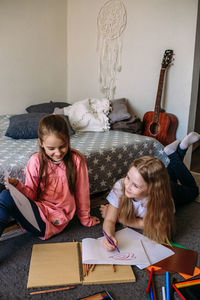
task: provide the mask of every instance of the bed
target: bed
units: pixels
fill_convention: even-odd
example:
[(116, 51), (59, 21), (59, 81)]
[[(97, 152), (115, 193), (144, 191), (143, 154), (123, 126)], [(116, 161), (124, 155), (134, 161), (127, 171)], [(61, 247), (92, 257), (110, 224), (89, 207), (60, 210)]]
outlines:
[[(151, 155), (157, 157), (162, 160), (166, 166), (168, 163), (168, 159), (166, 155), (163, 151), (163, 146), (155, 139), (141, 135), (125, 132), (113, 130), (111, 130), (104, 132), (77, 132), (71, 136), (71, 146), (85, 155), (87, 163), (89, 175), (90, 189), (91, 195), (109, 190), (117, 180), (125, 175), (130, 164), (135, 158), (145, 155)], [(9, 125), (9, 119), (10, 115), (0, 115), (0, 183), (3, 183), (4, 177), (4, 170), (7, 170), (9, 177), (15, 177), (24, 182), (25, 178), (25, 167), (30, 157), (33, 153), (38, 151), (37, 139), (15, 139), (5, 136), (5, 133)]]

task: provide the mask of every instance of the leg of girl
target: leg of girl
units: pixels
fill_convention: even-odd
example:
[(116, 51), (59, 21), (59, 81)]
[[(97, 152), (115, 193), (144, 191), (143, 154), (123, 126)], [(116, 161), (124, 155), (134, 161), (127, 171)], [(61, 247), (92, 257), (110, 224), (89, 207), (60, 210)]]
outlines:
[[(170, 176), (171, 182), (172, 193), (174, 200), (176, 206), (177, 206), (193, 201), (198, 195), (198, 188), (194, 179), (194, 178), (183, 162), (183, 160), (189, 146), (200, 139), (200, 135), (194, 132), (192, 132), (185, 137), (179, 145), (178, 140), (167, 146), (166, 146), (164, 150), (168, 156), (170, 160), (170, 162), (167, 168)], [(179, 180), (180, 184), (177, 184)]]
[(32, 201), (29, 200), (34, 214), (40, 229), (40, 231), (27, 221), (25, 217), (23, 216), (15, 204), (15, 203), (8, 190), (3, 190), (0, 194), (0, 236), (8, 223), (9, 219), (9, 217), (14, 217), (20, 224), (24, 229), (36, 235), (37, 236), (44, 236), (46, 226), (42, 219), (41, 219), (37, 205)]

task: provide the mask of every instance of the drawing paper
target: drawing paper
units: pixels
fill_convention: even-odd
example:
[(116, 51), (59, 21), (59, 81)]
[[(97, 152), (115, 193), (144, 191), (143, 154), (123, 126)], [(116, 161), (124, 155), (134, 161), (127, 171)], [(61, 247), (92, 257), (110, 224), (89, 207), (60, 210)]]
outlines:
[(143, 247), (140, 240), (127, 239), (126, 235), (120, 232), (116, 232), (116, 237), (119, 243), (120, 254), (117, 250), (113, 251), (107, 251), (103, 246), (103, 237), (99, 239), (88, 238), (82, 239), (82, 259), (83, 263), (88, 264), (111, 264), (126, 265), (147, 264), (149, 263), (148, 259), (146, 255)]
[[(148, 262), (147, 262), (143, 264), (136, 264), (138, 268), (143, 269), (170, 256), (171, 256), (175, 253), (172, 250), (166, 247), (151, 240), (143, 235), (132, 229), (127, 227), (123, 229), (116, 232), (116, 237), (118, 241), (118, 235), (121, 239), (121, 236), (123, 236), (123, 239), (130, 240), (140, 240), (142, 243), (145, 250), (146, 255), (148, 258)], [(119, 238), (119, 250), (120, 248), (120, 240)]]
[(8, 174), (6, 170), (4, 170), (5, 179), (7, 183), (10, 193), (16, 205), (22, 214), (26, 219), (29, 223), (31, 223), (34, 227), (40, 231), (37, 221), (34, 214), (30, 203), (28, 199), (19, 191), (11, 184), (8, 181)]
[(37, 229), (40, 231), (37, 221), (34, 214), (30, 203), (28, 199), (19, 191), (12, 185), (8, 183), (8, 187), (11, 195), (14, 200), (16, 205), (22, 214), (27, 220), (30, 223)]

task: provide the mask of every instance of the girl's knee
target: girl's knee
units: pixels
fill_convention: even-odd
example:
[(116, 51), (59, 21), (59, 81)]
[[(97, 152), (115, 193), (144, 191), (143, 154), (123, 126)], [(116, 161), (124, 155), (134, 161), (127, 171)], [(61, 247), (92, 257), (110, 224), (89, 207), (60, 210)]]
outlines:
[(9, 205), (14, 203), (14, 201), (10, 194), (9, 190), (6, 189), (4, 190), (0, 193), (0, 204), (6, 204), (6, 206), (10, 206)]
[(1, 191), (0, 195), (0, 199), (3, 198), (8, 197), (9, 194), (10, 196), (10, 193), (8, 189), (3, 189), (5, 190)]

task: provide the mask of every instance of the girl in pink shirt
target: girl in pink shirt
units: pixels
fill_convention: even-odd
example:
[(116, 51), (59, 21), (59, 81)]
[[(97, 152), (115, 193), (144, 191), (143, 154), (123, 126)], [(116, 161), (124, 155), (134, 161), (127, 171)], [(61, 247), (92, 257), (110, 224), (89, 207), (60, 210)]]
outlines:
[(58, 115), (47, 115), (40, 120), (38, 131), (38, 140), (40, 148), (40, 152), (33, 154), (30, 159), (27, 165), (25, 185), (16, 178), (9, 178), (9, 183), (13, 185), (29, 199), (33, 212), (39, 226), (40, 230), (36, 229), (19, 210), (16, 205), (8, 190), (3, 190), (0, 195), (0, 236), (7, 224), (10, 216), (14, 217), (26, 230), (31, 232), (44, 239), (47, 239), (56, 234), (60, 233), (67, 225), (77, 210), (77, 215), (83, 226), (93, 226), (100, 223), (99, 218), (90, 216), (90, 201), (88, 172), (86, 162), (84, 157), (81, 153), (74, 149), (70, 148), (70, 136), (68, 126), (64, 118)]

